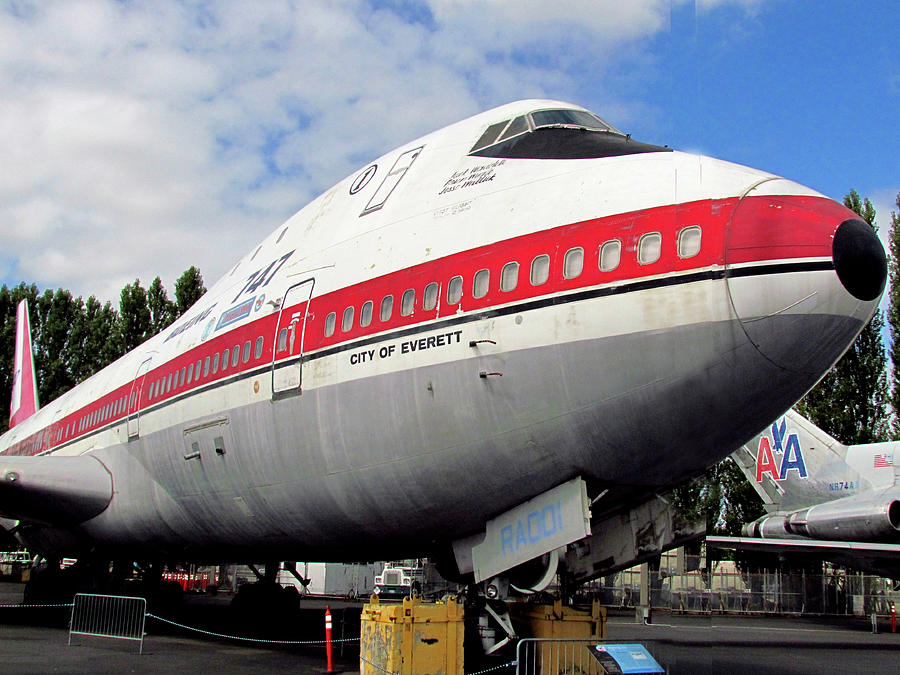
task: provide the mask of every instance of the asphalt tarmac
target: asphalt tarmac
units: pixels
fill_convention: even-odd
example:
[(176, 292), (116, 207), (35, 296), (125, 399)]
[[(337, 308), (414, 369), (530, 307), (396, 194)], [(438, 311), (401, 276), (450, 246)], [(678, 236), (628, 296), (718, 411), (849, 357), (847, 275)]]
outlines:
[[(737, 616), (680, 616), (656, 611), (651, 625), (635, 624), (632, 613), (612, 613), (607, 624), (607, 642), (641, 642), (668, 673), (900, 673), (900, 633), (892, 634), (886, 617), (879, 621), (879, 634), (872, 634), (870, 620), (854, 618), (813, 618)], [(0, 670), (5, 673), (287, 673), (321, 673), (326, 671), (324, 647), (241, 642), (190, 632), (149, 619), (142, 654), (138, 654), (138, 643), (100, 638), (78, 637), (68, 646), (67, 609), (23, 609), (7, 606), (21, 603), (21, 584), (0, 583)], [(344, 658), (337, 657), (335, 672), (359, 673), (356, 649), (347, 649)], [(228, 613), (223, 597), (203, 604), (203, 611), (213, 614)], [(295, 625), (296, 638), (321, 639), (316, 630)], [(318, 615), (317, 601), (304, 602), (308, 612)], [(514, 674), (514, 667), (493, 671)]]
[(668, 673), (777, 673), (798, 674), (821, 673), (900, 673), (900, 633), (891, 634), (890, 620), (882, 616), (878, 622), (878, 634), (872, 634), (871, 620), (852, 617), (826, 618), (771, 617), (738, 615), (686, 616), (655, 612), (652, 625), (637, 625), (630, 616), (611, 616), (607, 624), (607, 642), (642, 643)]

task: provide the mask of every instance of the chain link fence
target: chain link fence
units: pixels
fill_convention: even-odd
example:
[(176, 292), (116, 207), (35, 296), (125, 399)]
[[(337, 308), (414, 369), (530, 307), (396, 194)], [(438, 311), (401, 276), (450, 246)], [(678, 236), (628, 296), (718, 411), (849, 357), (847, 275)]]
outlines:
[[(892, 602), (900, 603), (900, 585), (889, 579), (841, 569), (823, 568), (821, 575), (804, 571), (762, 570), (754, 572), (740, 572), (731, 561), (722, 561), (707, 568), (681, 574), (673, 574), (664, 567), (651, 575), (650, 605), (682, 613), (710, 613), (843, 615), (850, 616), (890, 615)], [(606, 606), (630, 608), (640, 604), (640, 573), (633, 568), (592, 583), (590, 589)]]

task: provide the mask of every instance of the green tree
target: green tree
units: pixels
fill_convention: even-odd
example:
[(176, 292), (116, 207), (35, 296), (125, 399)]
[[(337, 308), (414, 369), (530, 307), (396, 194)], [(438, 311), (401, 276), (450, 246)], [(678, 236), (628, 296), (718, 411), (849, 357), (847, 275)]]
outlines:
[[(796, 406), (798, 411), (844, 444), (866, 443), (887, 440), (889, 435), (889, 395), (886, 370), (886, 355), (882, 334), (884, 327), (883, 313), (878, 309), (849, 350), (817, 386)], [(875, 209), (868, 199), (862, 200), (853, 189), (844, 200), (845, 205), (858, 214), (875, 230)]]
[(119, 326), (125, 352), (130, 351), (142, 343), (152, 335), (151, 326), (151, 314), (146, 290), (140, 284), (137, 278), (134, 283), (126, 286), (121, 290), (119, 311), (120, 317)]
[(166, 290), (161, 281), (158, 275), (153, 281), (147, 291), (148, 302), (151, 318), (151, 335), (155, 335), (173, 323), (179, 313), (176, 304), (168, 298)]
[(183, 314), (205, 294), (206, 290), (200, 270), (194, 266), (190, 266), (175, 283), (175, 292), (178, 316)]
[(739, 537), (742, 525), (758, 518), (765, 513), (763, 502), (735, 462), (729, 457), (709, 469), (704, 474), (687, 484), (681, 486), (672, 491), (671, 495), (673, 506), (678, 513), (688, 521), (704, 520), (708, 534), (724, 534)]
[(50, 402), (69, 390), (75, 384), (75, 380), (69, 368), (69, 364), (72, 354), (72, 347), (69, 340), (70, 330), (82, 310), (81, 298), (75, 299), (68, 290), (58, 289), (54, 292), (48, 289), (36, 299), (36, 311), (39, 321), (32, 325), (33, 340), (35, 352), (35, 374), (37, 381), (39, 401)]
[(83, 306), (83, 310), (72, 328), (70, 338), (72, 345), (70, 368), (76, 383), (80, 383), (124, 354), (124, 344), (120, 330), (118, 313), (108, 301), (103, 306), (94, 296), (90, 296)]
[(891, 339), (890, 356), (892, 364), (892, 375), (891, 396), (892, 408), (894, 412), (892, 424), (892, 438), (896, 440), (900, 439), (900, 193), (895, 202), (898, 208), (897, 212), (891, 211), (891, 222), (889, 236), (889, 284), (890, 303), (888, 311), (888, 321)]

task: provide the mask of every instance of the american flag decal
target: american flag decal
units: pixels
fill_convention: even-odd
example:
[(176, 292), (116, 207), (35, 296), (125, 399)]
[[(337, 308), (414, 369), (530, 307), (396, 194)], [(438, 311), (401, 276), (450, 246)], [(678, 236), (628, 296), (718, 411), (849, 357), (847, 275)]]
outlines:
[(885, 467), (889, 467), (893, 466), (893, 455), (881, 454), (875, 454), (873, 463), (875, 468)]

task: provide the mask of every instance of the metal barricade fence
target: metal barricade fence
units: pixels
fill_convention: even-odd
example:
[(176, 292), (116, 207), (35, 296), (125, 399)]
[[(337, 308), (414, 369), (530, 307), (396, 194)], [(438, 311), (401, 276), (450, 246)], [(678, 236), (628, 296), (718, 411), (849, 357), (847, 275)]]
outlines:
[(78, 593), (74, 599), (70, 624), (69, 645), (71, 645), (73, 635), (79, 635), (139, 641), (139, 653), (142, 653), (146, 612), (146, 602), (145, 598), (87, 594)]
[(524, 638), (517, 644), (516, 675), (602, 675), (604, 672), (599, 663), (591, 654), (589, 650), (602, 642), (596, 638), (566, 639), (538, 638)]

